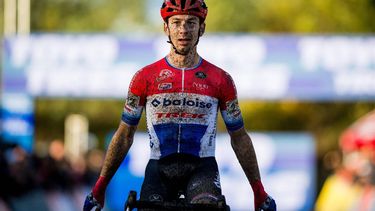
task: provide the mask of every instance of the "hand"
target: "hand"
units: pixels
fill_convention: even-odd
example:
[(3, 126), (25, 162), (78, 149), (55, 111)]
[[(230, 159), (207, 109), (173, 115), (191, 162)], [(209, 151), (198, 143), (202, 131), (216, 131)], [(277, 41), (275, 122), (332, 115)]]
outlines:
[(93, 207), (96, 207), (96, 209), (94, 210), (98, 211), (102, 209), (102, 205), (99, 203), (97, 199), (96, 200), (91, 192), (86, 198), (84, 204), (83, 211), (91, 211)]
[(274, 199), (270, 196), (268, 195), (264, 202), (260, 205), (260, 207), (255, 210), (260, 211), (274, 211), (278, 210), (276, 208), (276, 203)]

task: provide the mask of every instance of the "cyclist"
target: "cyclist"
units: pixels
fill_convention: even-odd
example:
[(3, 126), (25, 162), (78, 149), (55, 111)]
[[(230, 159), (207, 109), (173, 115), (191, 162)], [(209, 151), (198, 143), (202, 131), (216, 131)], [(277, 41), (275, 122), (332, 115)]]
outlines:
[(199, 56), (196, 47), (205, 30), (205, 19), (208, 11), (204, 0), (164, 0), (160, 11), (164, 22), (164, 32), (168, 36), (171, 49), (168, 55), (160, 60), (139, 70), (132, 79), (122, 115), (122, 120), (109, 146), (103, 167), (99, 178), (85, 202), (84, 210), (90, 210), (95, 206), (100, 209), (104, 206), (105, 191), (108, 184), (126, 155), (133, 142), (133, 138), (144, 107), (146, 111), (147, 126), (150, 139), (151, 155), (145, 171), (145, 176), (140, 195), (141, 200), (154, 201), (166, 201), (173, 200), (181, 189), (186, 192), (185, 199), (190, 203), (215, 203), (221, 195), (221, 189), (218, 168), (215, 158), (216, 121), (219, 109), (221, 113), (231, 138), (231, 145), (248, 179), (254, 193), (254, 205), (256, 210), (276, 210), (275, 201), (265, 192), (261, 180), (256, 157), (251, 139), (245, 130), (234, 84), (230, 75), (223, 70), (210, 63)]

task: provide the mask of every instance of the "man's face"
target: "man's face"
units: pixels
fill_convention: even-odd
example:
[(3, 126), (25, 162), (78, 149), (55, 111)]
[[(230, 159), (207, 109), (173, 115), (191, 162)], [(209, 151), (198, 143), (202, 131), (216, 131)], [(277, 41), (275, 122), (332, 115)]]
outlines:
[(200, 25), (200, 22), (198, 17), (190, 15), (174, 15), (168, 19), (168, 23), (164, 25), (164, 29), (166, 34), (170, 36), (171, 40), (179, 52), (184, 53), (188, 53), (192, 49), (193, 49), (199, 37), (199, 29), (201, 26), (201, 35), (204, 31), (204, 23)]

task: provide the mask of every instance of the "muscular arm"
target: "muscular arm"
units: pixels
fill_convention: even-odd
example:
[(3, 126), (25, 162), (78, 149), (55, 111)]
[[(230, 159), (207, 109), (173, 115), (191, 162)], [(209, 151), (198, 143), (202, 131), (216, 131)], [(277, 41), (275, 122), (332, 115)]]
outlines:
[(132, 144), (135, 131), (136, 131), (136, 126), (130, 126), (123, 122), (121, 122), (117, 130), (112, 138), (111, 142), (107, 151), (103, 166), (99, 177), (95, 185), (92, 190), (91, 194), (86, 197), (84, 208), (85, 211), (92, 210), (90, 209), (97, 205), (97, 210), (100, 210), (104, 205), (105, 197), (105, 193), (107, 186), (121, 164), (123, 160), (127, 154)]
[(121, 164), (123, 160), (127, 154), (133, 142), (134, 133), (135, 133), (137, 127), (128, 125), (126, 123), (122, 122), (121, 122), (117, 130), (112, 138), (111, 142), (107, 151), (103, 167), (100, 174), (102, 176), (109, 179), (112, 178), (115, 173)]
[[(250, 136), (247, 134), (246, 130), (242, 127), (241, 129), (231, 132), (230, 133), (231, 139), (231, 143), (232, 147), (243, 170), (253, 190), (254, 194), (254, 205), (256, 210), (262, 206), (269, 206), (274, 205), (276, 211), (276, 205), (273, 199), (269, 198), (267, 193), (265, 191), (261, 181), (259, 169), (255, 152)], [(267, 197), (270, 199), (266, 202)], [(266, 210), (274, 210), (272, 209), (263, 209)], [(264, 205), (265, 202), (268, 205)]]
[(249, 182), (251, 183), (257, 180), (260, 180), (260, 176), (259, 169), (255, 152), (250, 136), (249, 136), (244, 128), (242, 128), (236, 131), (230, 132), (231, 142), (232, 147), (242, 168), (244, 171)]

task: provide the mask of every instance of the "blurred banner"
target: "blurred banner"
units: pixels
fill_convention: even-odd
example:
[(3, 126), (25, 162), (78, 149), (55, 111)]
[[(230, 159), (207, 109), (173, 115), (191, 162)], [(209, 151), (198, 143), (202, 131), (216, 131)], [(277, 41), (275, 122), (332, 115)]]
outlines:
[[(207, 35), (202, 37), (198, 49), (202, 57), (229, 72), (235, 80), (240, 98), (266, 100), (282, 100), (287, 99), (321, 101), (332, 100), (375, 100), (375, 36), (279, 36), (275, 35), (266, 36), (242, 34), (230, 35)], [(60, 97), (86, 97), (124, 98), (132, 75), (139, 69), (165, 56), (168, 52), (170, 45), (166, 43), (167, 37), (117, 37), (110, 35), (76, 35), (42, 34), (29, 37), (17, 37), (6, 39), (4, 45), (4, 79), (3, 87), (5, 91), (24, 88), (33, 96)], [(25, 75), (14, 75), (16, 71)]]
[[(38, 34), (30, 36), (21, 36), (6, 38), (3, 44), (3, 60), (1, 120), (2, 138), (19, 143), (29, 150), (32, 146), (33, 130), (33, 97), (114, 98), (124, 98), (132, 77), (137, 70), (165, 56), (170, 48), (166, 37), (116, 37), (112, 35), (91, 35)], [(375, 37), (371, 36), (266, 36), (243, 34), (208, 35), (201, 38), (198, 51), (204, 58), (224, 69), (232, 75), (237, 86), (239, 98), (259, 100), (300, 100), (321, 101), (344, 100), (375, 100)]]
[[(299, 211), (312, 210), (316, 193), (315, 186), (316, 176), (315, 149), (314, 140), (311, 135), (304, 133), (251, 133), (258, 160), (263, 182), (268, 193), (276, 199), (279, 211)], [(143, 181), (144, 172), (149, 156), (149, 148), (148, 135), (145, 133), (136, 133), (135, 139), (127, 157), (113, 178), (107, 190), (107, 210), (123, 210), (124, 203), (130, 190), (135, 190), (139, 193), (141, 185)], [(253, 210), (253, 193), (244, 173), (240, 166), (230, 145), (230, 139), (228, 134), (218, 134), (216, 145), (216, 158), (219, 166), (221, 186), (227, 202), (233, 211)]]
[(1, 96), (1, 106), (0, 113), (1, 117), (0, 132), (1, 137), (5, 142), (18, 144), (23, 147), (26, 151), (31, 152), (33, 148), (34, 124), (34, 103), (32, 97), (24, 93), (20, 92), (15, 92), (13, 93), (6, 93)]

